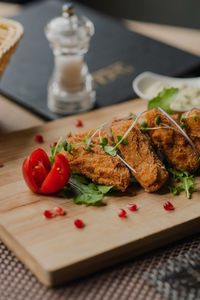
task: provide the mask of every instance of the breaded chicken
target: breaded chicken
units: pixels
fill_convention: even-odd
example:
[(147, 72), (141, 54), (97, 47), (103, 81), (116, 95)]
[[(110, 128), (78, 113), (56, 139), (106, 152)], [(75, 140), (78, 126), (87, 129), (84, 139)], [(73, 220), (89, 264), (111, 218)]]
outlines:
[[(165, 156), (169, 163), (179, 170), (185, 170), (191, 172), (195, 172), (199, 166), (198, 158), (194, 150), (183, 135), (179, 132), (177, 127), (163, 114), (157, 109), (152, 109), (154, 110), (147, 111), (142, 119), (146, 121), (149, 128), (167, 126), (172, 127), (177, 130), (162, 128), (164, 129), (147, 130), (148, 133), (152, 140), (152, 141)], [(158, 115), (160, 119), (160, 123), (159, 126), (156, 122)]]
[[(94, 182), (101, 184), (108, 185), (113, 185), (122, 191), (125, 191), (129, 184), (130, 180), (130, 175), (129, 171), (126, 167), (117, 157), (113, 157), (105, 153), (102, 148), (98, 145), (100, 141), (97, 135), (92, 139), (92, 144), (96, 144), (91, 146), (91, 151), (85, 151), (86, 145), (80, 145), (71, 149), (71, 154), (67, 153), (69, 152), (64, 152), (69, 162), (72, 172), (82, 174), (88, 177)], [(85, 137), (88, 135), (88, 131), (80, 134), (77, 134), (67, 139), (68, 142), (72, 144), (81, 143), (83, 142)], [(101, 132), (102, 137), (105, 137), (105, 133)]]
[[(154, 151), (150, 140), (148, 136), (140, 131), (137, 124), (126, 137), (126, 144), (120, 144), (118, 147), (120, 151), (122, 156), (129, 165), (134, 169), (135, 169), (136, 173), (132, 172), (133, 175), (145, 190), (149, 192), (153, 192), (158, 190), (166, 181), (168, 177), (168, 173), (165, 168), (163, 164), (160, 160), (157, 155)], [(117, 136), (123, 136), (132, 124), (133, 120), (124, 121), (112, 126), (112, 130), (113, 136), (117, 143)]]
[(196, 109), (193, 109), (183, 114), (182, 115), (183, 118), (181, 118), (182, 122), (181, 123), (186, 125), (184, 129), (197, 148), (200, 152), (200, 110)]

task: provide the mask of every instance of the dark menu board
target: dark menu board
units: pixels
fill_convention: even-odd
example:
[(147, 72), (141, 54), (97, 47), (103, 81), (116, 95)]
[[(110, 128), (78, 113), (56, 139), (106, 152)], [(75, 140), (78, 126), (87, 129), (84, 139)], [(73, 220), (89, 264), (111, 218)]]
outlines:
[[(85, 15), (92, 20), (95, 26), (95, 34), (92, 39), (89, 51), (86, 56), (86, 60), (90, 71), (93, 75), (95, 80), (95, 87), (97, 95), (97, 107), (107, 106), (135, 97), (134, 93), (132, 89), (132, 82), (136, 75), (144, 71), (151, 71), (166, 75), (177, 76), (188, 74), (200, 64), (200, 58), (194, 55), (190, 54), (128, 30), (121, 22), (80, 4), (75, 2), (75, 10), (79, 13)], [(58, 118), (63, 116), (50, 112), (47, 106), (47, 85), (53, 69), (53, 55), (44, 34), (44, 27), (50, 19), (61, 14), (61, 10), (63, 2), (59, 0), (52, 0), (33, 3), (27, 5), (15, 19), (22, 23), (25, 31), (24, 36), (18, 48), (5, 72), (0, 85), (0, 90), (14, 101), (20, 104), (46, 119), (50, 120)]]

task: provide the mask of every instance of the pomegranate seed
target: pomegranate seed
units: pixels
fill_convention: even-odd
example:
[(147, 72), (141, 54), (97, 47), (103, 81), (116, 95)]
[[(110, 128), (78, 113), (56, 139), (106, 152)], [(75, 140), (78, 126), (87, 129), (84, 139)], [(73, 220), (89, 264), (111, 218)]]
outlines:
[(52, 211), (48, 210), (45, 210), (44, 213), (45, 218), (49, 219), (54, 217), (55, 215)]
[(39, 143), (43, 143), (44, 141), (43, 136), (39, 135), (35, 135), (34, 140)]
[(175, 208), (171, 202), (167, 201), (163, 206), (165, 210), (171, 211), (169, 210), (174, 210)]
[(137, 205), (135, 204), (131, 204), (131, 203), (127, 205), (128, 209), (131, 211), (137, 211), (138, 209)]
[(83, 126), (83, 122), (81, 120), (77, 120), (75, 125), (77, 126), (75, 127), (82, 127)]
[(1, 161), (0, 164), (0, 168), (3, 167), (3, 163)]
[(57, 144), (57, 142), (54, 142), (50, 144), (51, 149), (52, 148), (56, 146)]
[(84, 226), (84, 224), (82, 220), (81, 219), (77, 219), (74, 221), (74, 225), (78, 228), (83, 228)]
[(124, 209), (120, 209), (119, 213), (118, 214), (119, 217), (122, 218), (126, 218), (127, 216), (127, 214), (125, 210)]
[(61, 216), (65, 215), (65, 212), (63, 208), (59, 207), (55, 207), (54, 210), (57, 214)]
[(67, 135), (68, 138), (72, 137), (72, 133), (70, 131)]

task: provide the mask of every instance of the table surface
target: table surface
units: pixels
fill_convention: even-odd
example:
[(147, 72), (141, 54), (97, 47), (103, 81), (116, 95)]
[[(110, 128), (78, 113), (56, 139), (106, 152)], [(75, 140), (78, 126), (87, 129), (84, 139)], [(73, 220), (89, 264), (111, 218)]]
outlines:
[[(0, 298), (12, 300), (23, 299), (29, 300), (44, 299), (42, 300), (53, 299), (58, 300), (71, 299), (82, 300), (87, 298), (87, 300), (97, 300), (101, 299), (108, 300), (112, 299), (115, 300), (119, 299), (119, 294), (121, 300), (133, 299), (142, 300), (146, 299), (162, 300), (165, 293), (169, 296), (174, 297), (174, 290), (170, 289), (168, 283), (162, 280), (158, 281), (161, 294), (156, 291), (155, 287), (145, 283), (143, 278), (144, 270), (159, 270), (161, 265), (168, 265), (168, 259), (173, 260), (179, 255), (196, 249), (200, 244), (200, 237), (196, 236), (189, 240), (182, 241), (174, 245), (169, 245), (165, 249), (161, 249), (125, 264), (116, 267), (84, 279), (82, 281), (73, 283), (58, 289), (48, 289), (40, 284), (30, 271), (24, 267), (20, 261), (8, 250), (4, 244), (0, 242)], [(200, 55), (200, 30), (194, 30), (190, 29), (131, 21), (126, 20), (125, 23), (130, 29), (195, 54)], [(6, 133), (43, 124), (44, 121), (25, 109), (0, 95), (0, 135)], [(19, 5), (8, 4), (0, 2), (0, 17), (7, 17), (15, 15), (21, 8)], [(188, 294), (181, 288), (174, 299), (188, 299)], [(174, 268), (172, 268), (172, 274), (174, 277)], [(177, 265), (175, 264), (175, 269), (177, 272)], [(157, 275), (154, 274), (157, 283)]]
[[(195, 54), (200, 55), (200, 30), (184, 28), (162, 25), (140, 22), (125, 20), (126, 26), (130, 29), (168, 44)], [(46, 122), (37, 116), (6, 98), (0, 95), (0, 134), (8, 133), (13, 131), (40, 125)], [(21, 7), (20, 5), (4, 3), (0, 1), (0, 17), (10, 17), (16, 14), (20, 11)]]

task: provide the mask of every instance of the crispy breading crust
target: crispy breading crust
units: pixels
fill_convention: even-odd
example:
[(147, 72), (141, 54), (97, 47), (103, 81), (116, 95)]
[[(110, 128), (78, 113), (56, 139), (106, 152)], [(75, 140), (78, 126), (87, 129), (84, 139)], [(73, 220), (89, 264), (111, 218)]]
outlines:
[(187, 112), (181, 115), (184, 117), (186, 117), (184, 123), (182, 122), (183, 125), (185, 123), (187, 126), (188, 127), (184, 129), (188, 135), (194, 143), (195, 145), (198, 149), (200, 152), (200, 110), (196, 109), (193, 109), (187, 113)]
[[(125, 191), (129, 184), (130, 178), (130, 173), (126, 167), (117, 157), (113, 157), (105, 153), (99, 145), (99, 137), (95, 136), (92, 140), (93, 145), (91, 147), (92, 151), (87, 151), (83, 149), (87, 146), (82, 145), (72, 148), (72, 156), (67, 152), (63, 150), (63, 152), (66, 156), (69, 161), (72, 172), (82, 174), (86, 176), (96, 183), (107, 185), (113, 185), (117, 187), (120, 191)], [(72, 144), (81, 143), (87, 135), (89, 131), (86, 131), (80, 134), (76, 134), (66, 140)], [(102, 137), (105, 137), (105, 133), (101, 132)]]
[[(125, 160), (131, 167), (135, 169), (136, 173), (131, 172), (144, 189), (149, 192), (153, 192), (158, 190), (166, 181), (168, 177), (168, 173), (165, 168), (163, 164), (158, 157), (154, 151), (149, 138), (146, 134), (142, 133), (136, 125), (131, 131), (126, 138), (127, 144), (121, 144), (118, 146), (121, 153)], [(123, 121), (118, 124), (112, 126), (112, 131), (115, 141), (117, 141), (117, 135), (123, 136), (128, 129), (131, 125), (133, 121), (128, 119), (127, 121)]]
[[(162, 152), (163, 152), (167, 159), (169, 163), (173, 165), (176, 169), (181, 170), (185, 170), (191, 172), (195, 172), (199, 166), (198, 158), (194, 150), (183, 135), (179, 132), (172, 129), (157, 129), (155, 130), (149, 130), (147, 131), (153, 142), (158, 148)], [(173, 123), (165, 116), (161, 112), (156, 109), (148, 111), (144, 114), (143, 118), (147, 123), (149, 128), (155, 127), (159, 127), (164, 124), (172, 127), (177, 129)], [(159, 115), (161, 118), (161, 122), (158, 126), (156, 123), (156, 117)]]

